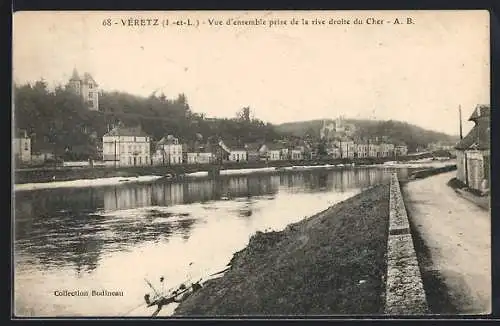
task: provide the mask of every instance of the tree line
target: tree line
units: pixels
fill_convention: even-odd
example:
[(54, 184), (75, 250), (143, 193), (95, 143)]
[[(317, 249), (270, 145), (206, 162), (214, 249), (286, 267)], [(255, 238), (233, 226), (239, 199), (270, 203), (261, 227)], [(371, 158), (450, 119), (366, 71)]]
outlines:
[(68, 87), (58, 86), (51, 90), (43, 79), (38, 81), (14, 86), (14, 116), (15, 128), (26, 130), (32, 139), (32, 150), (36, 152), (42, 150), (51, 151), (57, 156), (74, 159), (98, 158), (97, 149), (103, 135), (119, 122), (131, 127), (139, 126), (155, 140), (171, 134), (188, 143), (196, 141), (213, 142), (223, 139), (233, 146), (253, 142), (273, 141), (283, 138), (283, 133), (276, 132), (273, 125), (252, 116), (252, 111), (248, 106), (238, 110), (234, 118), (220, 118), (208, 119), (205, 114), (193, 112), (184, 93), (174, 98), (168, 98), (163, 94), (152, 93), (149, 97), (138, 96), (122, 92), (101, 92), (99, 96), (99, 111), (90, 111), (81, 97), (77, 95)]

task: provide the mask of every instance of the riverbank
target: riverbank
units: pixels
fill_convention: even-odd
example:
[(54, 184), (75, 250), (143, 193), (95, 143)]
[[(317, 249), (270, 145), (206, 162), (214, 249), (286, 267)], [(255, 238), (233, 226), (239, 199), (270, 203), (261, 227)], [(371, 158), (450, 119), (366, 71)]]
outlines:
[(73, 180), (67, 181), (60, 181), (37, 183), (15, 184), (14, 189), (15, 192), (22, 191), (28, 191), (44, 189), (67, 188), (78, 188), (91, 187), (110, 186), (114, 186), (122, 184), (136, 183), (147, 182), (152, 182), (158, 180), (162, 178), (162, 176), (155, 176), (153, 175), (151, 176), (120, 177), (103, 178), (91, 179)]
[(88, 167), (76, 168), (55, 166), (51, 167), (16, 169), (13, 176), (14, 184), (37, 183), (59, 181), (69, 181), (85, 179), (96, 179), (120, 177), (125, 178), (150, 175), (170, 175), (176, 178), (184, 175), (195, 174), (201, 172), (206, 172), (202, 175), (209, 175), (216, 171), (227, 171), (222, 174), (240, 174), (234, 171), (255, 170), (259, 169), (261, 170), (277, 168), (285, 168), (290, 169), (303, 167), (332, 166), (349, 166), (353, 165), (363, 167), (379, 166), (384, 167), (406, 167), (417, 164), (419, 159), (427, 165), (438, 164), (443, 164), (443, 161), (427, 161), (431, 158), (425, 157), (406, 156), (408, 157), (398, 157), (398, 162), (392, 161), (394, 158), (369, 158), (313, 160), (293, 161), (280, 161), (232, 162), (226, 162), (222, 164), (188, 164), (165, 166), (118, 167)]
[(387, 242), (389, 207), (389, 184), (382, 184), (369, 189), (326, 210), (307, 219), (291, 225), (281, 232), (257, 233), (251, 238), (247, 247), (234, 255), (230, 263), (231, 268), (220, 278), (208, 281), (200, 291), (195, 293), (177, 307), (174, 316), (210, 316), (251, 315), (255, 316), (278, 315), (353, 315), (382, 314), (384, 310), (384, 300), (386, 264), (385, 257)]

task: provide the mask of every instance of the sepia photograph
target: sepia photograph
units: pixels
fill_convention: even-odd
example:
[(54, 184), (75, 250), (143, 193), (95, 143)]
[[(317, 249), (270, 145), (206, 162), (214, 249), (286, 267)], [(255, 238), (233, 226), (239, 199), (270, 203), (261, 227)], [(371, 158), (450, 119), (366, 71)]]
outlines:
[(12, 243), (11, 317), (16, 318), (85, 317), (162, 318), (371, 317), (489, 315), (492, 311), (490, 180), (490, 18), (487, 10), (291, 11), (18, 11), (12, 18)]

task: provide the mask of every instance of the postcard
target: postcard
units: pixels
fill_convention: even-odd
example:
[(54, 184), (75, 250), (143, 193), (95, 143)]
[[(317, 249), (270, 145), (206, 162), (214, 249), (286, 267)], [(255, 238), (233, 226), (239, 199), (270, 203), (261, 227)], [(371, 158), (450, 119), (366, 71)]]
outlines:
[(490, 314), (491, 308), (490, 119), (490, 31), (488, 10), (416, 10), (410, 11), (21, 11), (13, 14), (12, 236), (12, 317), (94, 317), (211, 318), (321, 317)]

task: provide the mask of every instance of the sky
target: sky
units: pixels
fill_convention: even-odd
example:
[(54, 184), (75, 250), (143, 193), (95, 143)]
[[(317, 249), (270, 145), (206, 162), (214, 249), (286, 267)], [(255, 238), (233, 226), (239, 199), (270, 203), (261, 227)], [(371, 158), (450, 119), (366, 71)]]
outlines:
[[(184, 92), (193, 111), (212, 117), (234, 117), (242, 107), (250, 106), (256, 118), (273, 123), (335, 118), (341, 115), (350, 118), (406, 121), (428, 129), (457, 135), (459, 130), (458, 107), (462, 107), (465, 133), (472, 128), (473, 123), (466, 121), (476, 105), (490, 103), (489, 13), (485, 11), (330, 11), (239, 12), (206, 11), (202, 12), (16, 12), (13, 19), (13, 78), (16, 83), (32, 82), (44, 78), (50, 85), (65, 84), (75, 68), (81, 73), (89, 72), (104, 91), (120, 91), (147, 96), (156, 91), (172, 98)], [(126, 26), (129, 19), (158, 19), (159, 26)], [(267, 25), (226, 25), (229, 18), (240, 20), (261, 19)], [(197, 26), (176, 26), (172, 21), (188, 19)], [(269, 21), (286, 21), (286, 25), (269, 26)], [(210, 26), (211, 19), (222, 21), (222, 26)], [(324, 20), (324, 25), (312, 24), (313, 19)], [(328, 24), (343, 19), (351, 24)], [(366, 24), (374, 20), (382, 20), (384, 24)], [(111, 27), (103, 24), (107, 18), (112, 20)], [(357, 17), (364, 24), (352, 24)], [(295, 19), (300, 24), (290, 25), (291, 19)], [(168, 18), (169, 26), (161, 26)], [(413, 24), (404, 24), (410, 17)], [(394, 24), (396, 17), (401, 24)], [(302, 19), (310, 23), (304, 26)]]

